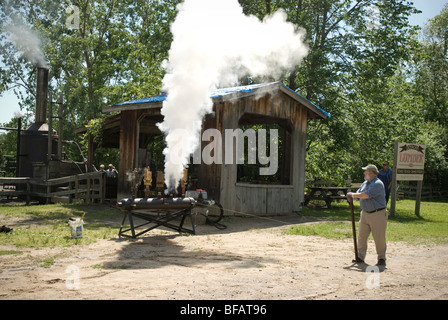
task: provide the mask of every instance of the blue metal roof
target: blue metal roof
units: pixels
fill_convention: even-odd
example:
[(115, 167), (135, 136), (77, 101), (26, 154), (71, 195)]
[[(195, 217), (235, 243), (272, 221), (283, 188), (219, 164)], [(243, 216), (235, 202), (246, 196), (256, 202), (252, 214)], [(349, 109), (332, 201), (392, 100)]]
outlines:
[(138, 99), (120, 103), (114, 104), (114, 106), (118, 106), (135, 104), (146, 103), (151, 103), (162, 102), (166, 100), (167, 95), (166, 94), (162, 94), (160, 95), (147, 98)]
[[(231, 94), (237, 93), (252, 92), (254, 89), (265, 86), (271, 85), (274, 83), (266, 83), (262, 84), (259, 84), (243, 86), (234, 87), (218, 89), (212, 92), (211, 97), (212, 99), (217, 98)], [(151, 103), (162, 102), (166, 100), (167, 96), (166, 94), (162, 94), (156, 96), (128, 101), (115, 104), (114, 106), (118, 106), (135, 104), (146, 103)]]
[(301, 97), (305, 100), (312, 104), (315, 107), (321, 111), (327, 116), (325, 117), (331, 117), (331, 114), (328, 112), (324, 110), (318, 106), (295, 91), (283, 84), (282, 84), (285, 88), (296, 94)]
[(218, 89), (213, 92), (212, 91), (211, 97), (212, 99), (217, 98), (231, 94), (238, 93), (246, 93), (251, 92), (255, 89), (262, 87), (269, 86), (274, 84), (277, 82), (274, 82), (270, 83), (258, 84), (242, 86)]
[[(214, 99), (237, 93), (249, 93), (258, 88), (264, 87), (271, 86), (275, 84), (279, 84), (281, 82), (272, 82), (270, 83), (256, 84), (250, 85), (233, 87), (227, 88), (217, 89), (211, 93), (211, 98)], [(166, 100), (167, 96), (166, 94), (162, 94), (156, 96), (145, 98), (128, 101), (115, 104), (112, 106), (120, 106), (138, 104), (151, 103), (155, 103), (162, 102)], [(323, 113), (327, 117), (331, 117), (331, 114), (325, 111), (313, 103), (285, 85), (281, 83), (281, 85), (308, 102)]]

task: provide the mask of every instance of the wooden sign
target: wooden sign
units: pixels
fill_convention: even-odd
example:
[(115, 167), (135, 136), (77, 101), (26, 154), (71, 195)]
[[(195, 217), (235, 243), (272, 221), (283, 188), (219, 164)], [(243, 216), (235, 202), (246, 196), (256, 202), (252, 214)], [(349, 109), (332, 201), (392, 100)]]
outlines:
[(426, 148), (425, 144), (405, 143), (401, 143), (395, 140), (394, 151), (394, 165), (391, 197), (390, 216), (394, 216), (395, 214), (397, 191), (397, 181), (417, 181), (417, 188), (415, 208), (415, 215), (419, 217), (420, 215), (420, 205), (423, 182), (424, 167)]
[(424, 144), (402, 143), (398, 143), (398, 148), (395, 150), (397, 162), (394, 165), (397, 171), (396, 174), (396, 181), (422, 181), (424, 173), (424, 167), (426, 147)]

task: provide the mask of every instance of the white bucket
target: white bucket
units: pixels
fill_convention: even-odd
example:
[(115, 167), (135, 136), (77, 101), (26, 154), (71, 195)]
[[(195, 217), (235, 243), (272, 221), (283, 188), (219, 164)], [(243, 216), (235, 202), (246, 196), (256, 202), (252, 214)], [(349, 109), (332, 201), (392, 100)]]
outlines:
[(71, 231), (71, 238), (74, 239), (82, 238), (83, 236), (83, 223), (84, 223), (82, 219), (76, 218), (78, 219), (73, 220), (69, 220), (69, 224)]

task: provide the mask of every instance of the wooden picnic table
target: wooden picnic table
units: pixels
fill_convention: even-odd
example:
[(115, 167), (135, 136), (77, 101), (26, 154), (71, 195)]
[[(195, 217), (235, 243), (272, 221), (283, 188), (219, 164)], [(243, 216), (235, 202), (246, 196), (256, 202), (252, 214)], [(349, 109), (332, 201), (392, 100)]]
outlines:
[(328, 208), (331, 208), (331, 202), (335, 200), (341, 199), (345, 199), (349, 188), (347, 187), (309, 187), (310, 193), (306, 195), (304, 206), (308, 205), (309, 201), (314, 200), (324, 200)]

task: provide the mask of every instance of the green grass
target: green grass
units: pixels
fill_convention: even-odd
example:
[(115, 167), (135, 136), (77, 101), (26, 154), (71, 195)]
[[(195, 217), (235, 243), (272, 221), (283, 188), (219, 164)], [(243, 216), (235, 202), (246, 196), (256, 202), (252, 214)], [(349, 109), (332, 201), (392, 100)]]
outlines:
[(350, 224), (343, 222), (337, 222), (332, 221), (328, 222), (319, 222), (311, 224), (305, 225), (296, 225), (291, 227), (287, 232), (289, 234), (301, 235), (312, 236), (320, 236), (325, 237), (331, 239), (341, 239), (350, 238), (352, 235), (352, 229)]
[[(67, 247), (80, 244), (89, 244), (101, 239), (107, 239), (112, 237), (118, 233), (119, 222), (121, 214), (114, 208), (103, 205), (91, 205), (71, 204), (33, 205), (27, 206), (23, 204), (4, 204), (0, 206), (0, 223), (13, 228), (13, 231), (9, 233), (0, 233), (0, 244), (10, 244), (19, 247), (29, 247), (33, 248), (63, 246)], [(83, 238), (77, 239), (72, 239), (68, 223), (69, 217), (75, 217), (79, 218), (85, 213), (83, 230), (84, 228)], [(11, 220), (11, 224), (7, 223)]]
[[(0, 244), (9, 244), (18, 247), (29, 247), (34, 248), (63, 246), (67, 247), (82, 244), (89, 244), (101, 239), (110, 239), (117, 235), (122, 215), (117, 209), (103, 205), (62, 204), (56, 205), (44, 205), (2, 204), (0, 208), (0, 225), (4, 224), (14, 228), (11, 233), (0, 233)], [(387, 241), (402, 241), (414, 244), (448, 244), (448, 201), (431, 201), (421, 202), (420, 217), (414, 215), (415, 201), (409, 200), (397, 201), (395, 217), (389, 217), (387, 236)], [(302, 213), (306, 216), (325, 218), (325, 221), (308, 224), (300, 224), (292, 226), (286, 233), (292, 235), (309, 235), (320, 236), (332, 239), (346, 239), (352, 237), (351, 218), (349, 206), (346, 202), (334, 203), (332, 209), (312, 208), (304, 208)], [(70, 217), (80, 217), (86, 212), (83, 239), (71, 239), (70, 229), (67, 223)], [(10, 250), (0, 251), (0, 255), (20, 254), (20, 251)], [(355, 203), (355, 221), (358, 222), (360, 210), (359, 203)]]
[(0, 256), (3, 255), (18, 255), (23, 253), (22, 251), (12, 250), (0, 250)]
[(46, 258), (41, 261), (41, 265), (40, 266), (44, 268), (50, 268), (55, 262), (56, 261), (52, 258)]
[[(415, 208), (415, 201), (411, 200), (404, 200), (396, 202), (396, 212), (394, 217), (389, 217), (386, 237), (388, 241), (403, 241), (412, 244), (448, 244), (448, 201), (426, 201), (421, 203), (420, 210), (420, 217), (417, 217), (414, 212)], [(293, 225), (286, 233), (292, 235), (309, 235), (320, 236), (332, 239), (343, 239), (352, 237), (351, 215), (349, 207), (346, 202), (342, 202), (333, 204), (331, 209), (304, 208), (302, 213), (307, 216), (326, 218), (330, 221), (301, 225)], [(360, 212), (359, 203), (355, 202), (355, 218), (356, 226), (358, 227), (359, 216)]]

